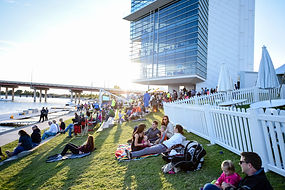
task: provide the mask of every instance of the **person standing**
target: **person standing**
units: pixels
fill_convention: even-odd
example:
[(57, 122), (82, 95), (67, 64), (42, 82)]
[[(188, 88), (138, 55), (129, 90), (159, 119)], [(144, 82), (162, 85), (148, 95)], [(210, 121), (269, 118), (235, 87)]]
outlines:
[(42, 122), (40, 121), (44, 122), (45, 116), (45, 108), (43, 107), (40, 113), (40, 117), (39, 122)]
[(144, 107), (147, 108), (149, 106), (150, 96), (148, 92), (147, 90), (143, 97)]
[(47, 107), (46, 106), (45, 113), (45, 118), (46, 122), (48, 119), (48, 115), (49, 111)]

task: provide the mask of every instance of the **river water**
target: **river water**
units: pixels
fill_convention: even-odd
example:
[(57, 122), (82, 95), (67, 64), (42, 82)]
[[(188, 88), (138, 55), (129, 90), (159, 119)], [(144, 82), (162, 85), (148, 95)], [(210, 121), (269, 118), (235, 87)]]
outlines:
[[(23, 110), (34, 109), (42, 110), (42, 107), (48, 107), (49, 110), (52, 107), (62, 108), (71, 100), (68, 98), (47, 98), (47, 103), (44, 102), (44, 98), (42, 98), (42, 102), (40, 103), (38, 97), (36, 102), (35, 103), (33, 97), (17, 97), (16, 95), (14, 102), (10, 101), (9, 100), (11, 100), (11, 98), (9, 95), (8, 97), (8, 101), (7, 101), (3, 100), (3, 95), (1, 96), (2, 100), (1, 99), (0, 102), (0, 117), (7, 114), (12, 114), (23, 112)], [(0, 126), (0, 132), (8, 129), (11, 127)]]

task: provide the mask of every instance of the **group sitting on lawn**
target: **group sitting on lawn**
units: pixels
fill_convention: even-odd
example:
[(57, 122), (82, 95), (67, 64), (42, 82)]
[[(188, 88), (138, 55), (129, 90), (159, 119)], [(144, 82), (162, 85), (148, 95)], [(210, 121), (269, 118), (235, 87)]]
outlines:
[(28, 150), (30, 150), (34, 147), (40, 144), (41, 140), (41, 135), (40, 130), (35, 124), (32, 128), (33, 132), (31, 135), (31, 136), (26, 133), (26, 131), (22, 130), (19, 131), (18, 134), (20, 136), (19, 141), (17, 147), (12, 151), (14, 152), (6, 151), (7, 156), (10, 157), (14, 156), (20, 153), (21, 152)]
[[(223, 172), (219, 178), (211, 183), (207, 184), (201, 189), (206, 190), (269, 190), (273, 189), (266, 176), (262, 167), (262, 161), (260, 157), (257, 153), (251, 152), (241, 152), (241, 158), (239, 163), (243, 172), (247, 175), (242, 179), (235, 171), (234, 163), (230, 160), (226, 160), (221, 164), (221, 168)], [(169, 133), (170, 138), (161, 142), (157, 144), (150, 141), (156, 134), (158, 138), (161, 134), (157, 128), (157, 121), (154, 121), (151, 128), (145, 134), (144, 131), (147, 125), (141, 124), (137, 127), (136, 127), (132, 137), (131, 151), (125, 150), (128, 159), (132, 159), (136, 157), (140, 157), (145, 155), (165, 153), (170, 151), (172, 147), (183, 143), (186, 139), (183, 135), (183, 127), (180, 125), (176, 125), (174, 129), (174, 134)], [(166, 133), (170, 131), (166, 129), (165, 125), (169, 125), (169, 121), (167, 116), (164, 116), (161, 125), (165, 130)]]

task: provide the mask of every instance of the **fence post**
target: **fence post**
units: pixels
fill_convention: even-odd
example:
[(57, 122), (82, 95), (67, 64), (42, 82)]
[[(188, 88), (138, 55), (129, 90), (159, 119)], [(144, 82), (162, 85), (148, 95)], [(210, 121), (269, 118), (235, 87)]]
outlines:
[(197, 106), (198, 104), (198, 98), (197, 94), (194, 98), (194, 101)]
[(214, 132), (213, 123), (212, 115), (210, 113), (211, 106), (208, 104), (204, 106), (204, 110), (206, 122), (206, 125), (208, 130), (210, 142), (211, 144), (215, 144), (215, 136)]
[(254, 102), (258, 102), (259, 100), (259, 91), (260, 91), (258, 87), (254, 87), (253, 90), (253, 95), (254, 99), (253, 97), (254, 101)]
[(249, 116), (249, 125), (250, 135), (253, 151), (257, 153), (261, 158), (262, 160), (262, 164), (266, 173), (268, 170), (268, 165), (269, 161), (266, 148), (265, 139), (261, 123), (258, 120), (258, 110), (256, 109), (251, 109), (253, 108), (249, 109), (248, 108)]

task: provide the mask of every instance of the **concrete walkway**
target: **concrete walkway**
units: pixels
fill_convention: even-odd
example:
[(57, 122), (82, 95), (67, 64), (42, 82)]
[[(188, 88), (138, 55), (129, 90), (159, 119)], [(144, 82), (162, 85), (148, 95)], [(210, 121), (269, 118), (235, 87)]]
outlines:
[[(21, 127), (11, 131), (4, 133), (0, 135), (0, 146), (2, 146), (9, 143), (19, 139), (18, 131), (20, 130), (24, 130), (30, 135), (32, 132), (32, 125), (28, 125), (30, 126)], [(58, 118), (54, 118), (51, 120), (54, 120), (55, 119), (59, 124), (59, 120), (61, 117), (64, 121), (74, 117), (74, 112), (71, 113), (63, 116), (56, 117)], [(48, 121), (43, 122), (34, 124), (37, 125), (39, 128), (41, 130), (49, 128)]]

